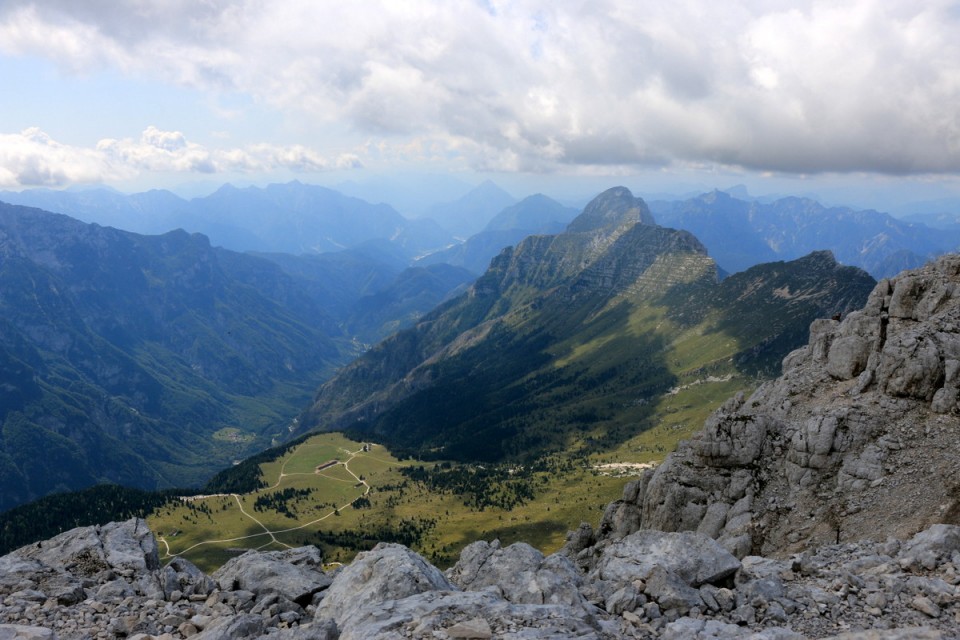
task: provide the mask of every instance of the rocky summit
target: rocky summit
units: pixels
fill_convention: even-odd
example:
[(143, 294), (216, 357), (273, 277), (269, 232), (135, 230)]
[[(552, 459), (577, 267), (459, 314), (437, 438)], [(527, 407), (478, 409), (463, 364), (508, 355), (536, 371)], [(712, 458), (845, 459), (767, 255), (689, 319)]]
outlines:
[(841, 318), (814, 321), (808, 344), (785, 358), (783, 375), (748, 397), (733, 397), (707, 421), (701, 435), (682, 445), (654, 471), (626, 485), (622, 499), (608, 506), (597, 529), (581, 524), (561, 551), (548, 557), (528, 545), (478, 541), (464, 548), (456, 565), (443, 572), (403, 545), (383, 544), (328, 572), (316, 547), (267, 552), (247, 551), (208, 576), (180, 557), (161, 565), (155, 538), (141, 519), (77, 529), (0, 557), (0, 638), (328, 639), (422, 638), (453, 639), (621, 638), (799, 640), (806, 638), (889, 640), (960, 638), (960, 536), (957, 479), (960, 379), (960, 256), (946, 256), (922, 269), (879, 282), (864, 308)]
[[(514, 639), (565, 638), (594, 639), (631, 638), (797, 640), (827, 637), (844, 640), (957, 638), (960, 630), (960, 527), (936, 524), (905, 541), (841, 543), (779, 559), (750, 556), (739, 559), (703, 533), (640, 530), (596, 550), (585, 527), (573, 533), (565, 551), (548, 556), (521, 542), (502, 549), (498, 542), (477, 541), (464, 549), (457, 564), (444, 573), (405, 546), (384, 543), (359, 555), (350, 565), (327, 573), (315, 546), (271, 552), (247, 551), (208, 576), (180, 557), (161, 567), (154, 538), (141, 519), (76, 529), (0, 558), (0, 638), (28, 640), (107, 638), (225, 640), (229, 639), (364, 640), (380, 638)], [(591, 549), (591, 568), (584, 571), (575, 549)]]

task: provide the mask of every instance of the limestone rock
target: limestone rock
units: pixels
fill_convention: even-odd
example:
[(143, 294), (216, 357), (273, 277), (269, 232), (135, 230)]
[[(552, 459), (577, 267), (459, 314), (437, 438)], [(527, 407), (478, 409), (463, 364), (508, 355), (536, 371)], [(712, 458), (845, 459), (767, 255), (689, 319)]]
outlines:
[(144, 520), (136, 518), (123, 522), (110, 523), (101, 527), (85, 527), (65, 532), (37, 546), (33, 545), (25, 547), (14, 552), (22, 557), (35, 559), (48, 566), (74, 569), (85, 575), (92, 575), (105, 569), (140, 571), (154, 570), (159, 567), (158, 550), (155, 538)]
[(475, 591), (492, 586), (496, 586), (507, 601), (520, 604), (557, 604), (579, 607), (588, 606), (577, 587), (582, 583), (582, 577), (569, 559), (561, 555), (546, 556), (526, 543), (517, 543), (501, 549), (499, 541), (492, 542), (478, 541), (467, 546), (462, 552), (459, 561), (445, 574), (451, 582), (462, 589)]
[(809, 343), (786, 357), (781, 378), (761, 385), (750, 397), (733, 397), (706, 421), (702, 432), (679, 446), (660, 466), (634, 485), (605, 512), (593, 551), (583, 548), (576, 555), (580, 564), (591, 568), (600, 550), (636, 530), (697, 531), (715, 538), (738, 558), (753, 553), (784, 553), (817, 544), (874, 536), (906, 537), (936, 522), (960, 524), (960, 496), (954, 473), (960, 450), (960, 255), (947, 255), (924, 267), (878, 283), (864, 308), (840, 320), (822, 319), (811, 324)]
[(259, 596), (265, 594), (278, 594), (303, 606), (309, 604), (314, 594), (328, 587), (333, 580), (322, 571), (322, 559), (317, 547), (303, 547), (295, 549), (267, 552), (250, 551), (230, 560), (212, 575), (222, 590), (248, 590)]
[(57, 640), (57, 636), (53, 630), (24, 625), (4, 625), (0, 624), (0, 640)]
[(415, 553), (399, 544), (380, 543), (372, 551), (359, 553), (352, 563), (337, 574), (317, 610), (316, 619), (330, 618), (343, 630), (346, 622), (353, 619), (362, 610), (366, 610), (385, 602), (398, 600), (427, 591), (456, 589), (441, 572)]
[[(448, 630), (452, 628), (461, 638), (467, 627), (479, 629), (481, 619), (489, 626), (493, 637), (509, 640), (534, 639), (562, 639), (599, 640), (604, 637), (595, 624), (577, 615), (576, 611), (562, 605), (526, 605), (509, 603), (490, 592), (427, 591), (397, 600), (371, 604), (367, 607), (354, 611), (341, 625), (340, 640), (363, 640), (412, 637), (417, 638), (435, 638), (452, 637)], [(482, 638), (483, 634), (472, 636)]]
[(610, 545), (604, 549), (595, 569), (596, 578), (621, 584), (638, 579), (644, 579), (657, 567), (670, 571), (687, 585), (695, 587), (708, 583), (715, 583), (733, 575), (740, 567), (740, 562), (714, 540), (702, 534), (691, 532), (663, 532), (652, 530), (642, 530)]
[[(580, 573), (567, 556), (546, 556), (525, 544), (479, 543), (466, 549), (450, 578), (471, 590), (462, 591), (416, 553), (398, 545), (381, 545), (339, 572), (327, 595), (307, 606), (308, 612), (281, 594), (212, 588), (208, 595), (187, 591), (207, 588), (214, 580), (180, 558), (160, 569), (119, 572), (109, 569), (87, 577), (88, 566), (79, 562), (54, 568), (16, 552), (0, 559), (0, 638), (57, 638), (47, 630), (55, 628), (62, 640), (99, 637), (125, 637), (135, 640), (177, 640), (184, 638), (247, 640), (313, 640), (411, 638), (509, 639), (580, 638), (601, 640), (665, 638), (783, 640), (838, 634), (850, 628), (870, 628), (879, 620), (891, 628), (838, 637), (872, 639), (959, 637), (960, 625), (960, 535), (956, 526), (935, 525), (904, 541), (841, 543), (812, 548), (787, 559), (747, 556), (738, 564), (703, 534), (642, 531), (583, 551), (597, 552), (596, 568), (588, 574)], [(284, 551), (271, 559), (298, 568), (312, 567), (320, 558), (314, 549)], [(727, 510), (737, 518), (758, 509), (753, 499), (745, 495)], [(64, 539), (80, 540), (91, 532), (78, 529)], [(156, 585), (148, 596), (141, 585)], [(742, 476), (733, 475), (730, 481), (742, 484)]]
[(262, 616), (253, 614), (241, 614), (234, 616), (220, 619), (198, 634), (193, 636), (194, 640), (237, 640), (247, 638), (257, 638), (264, 632), (264, 620)]
[(902, 565), (910, 567), (920, 566), (927, 569), (934, 569), (941, 563), (951, 558), (953, 554), (960, 553), (960, 526), (937, 524), (925, 530), (918, 533), (901, 547), (898, 555), (898, 559)]

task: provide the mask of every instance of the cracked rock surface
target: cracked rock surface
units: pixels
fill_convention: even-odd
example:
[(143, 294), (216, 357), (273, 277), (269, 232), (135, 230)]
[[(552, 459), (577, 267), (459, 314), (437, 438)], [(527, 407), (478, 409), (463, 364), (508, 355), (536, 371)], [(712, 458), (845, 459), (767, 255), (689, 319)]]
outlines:
[[(229, 639), (348, 640), (399, 638), (611, 639), (616, 638), (770, 639), (839, 638), (849, 639), (960, 638), (960, 527), (937, 524), (904, 541), (840, 543), (780, 558), (746, 556), (740, 561), (705, 534), (641, 530), (605, 547), (589, 546), (595, 568), (582, 572), (565, 554), (544, 555), (521, 542), (502, 549), (497, 543), (477, 542), (465, 549), (459, 562), (444, 575), (419, 555), (401, 545), (381, 544), (331, 576), (318, 568), (316, 548), (308, 547), (277, 553), (248, 552), (228, 570), (233, 579), (215, 580), (179, 557), (164, 567), (156, 566), (154, 538), (141, 519), (72, 530), (40, 545), (27, 547), (0, 558), (0, 640), (108, 638), (225, 640)], [(270, 576), (283, 571), (276, 563), (286, 563), (297, 587), (287, 594), (275, 587), (251, 590), (267, 566)], [(97, 553), (114, 544), (127, 551), (123, 554)], [(312, 579), (303, 587), (303, 570)]]

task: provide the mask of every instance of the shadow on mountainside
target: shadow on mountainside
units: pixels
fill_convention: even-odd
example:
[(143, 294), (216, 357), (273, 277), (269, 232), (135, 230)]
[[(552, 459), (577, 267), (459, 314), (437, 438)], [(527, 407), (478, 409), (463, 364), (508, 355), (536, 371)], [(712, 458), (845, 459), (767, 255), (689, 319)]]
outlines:
[[(664, 359), (664, 339), (656, 334), (632, 335), (628, 326), (632, 306), (627, 301), (605, 310), (601, 304), (569, 306), (560, 294), (542, 302), (531, 321), (512, 326), (499, 321), (483, 341), (453, 356), (428, 365), (429, 371), (420, 375), (431, 380), (430, 386), (416, 392), (368, 422), (359, 423), (350, 432), (358, 437), (372, 432), (396, 453), (426, 459), (447, 459), (476, 462), (529, 461), (547, 452), (567, 449), (576, 439), (607, 448), (637, 434), (654, 408), (648, 404), (638, 403), (627, 424), (621, 420), (624, 406), (666, 391), (676, 382)], [(558, 360), (578, 348), (586, 352), (562, 366)], [(558, 336), (579, 335), (583, 342), (577, 345), (564, 343)], [(592, 336), (608, 336), (598, 344), (588, 344)]]

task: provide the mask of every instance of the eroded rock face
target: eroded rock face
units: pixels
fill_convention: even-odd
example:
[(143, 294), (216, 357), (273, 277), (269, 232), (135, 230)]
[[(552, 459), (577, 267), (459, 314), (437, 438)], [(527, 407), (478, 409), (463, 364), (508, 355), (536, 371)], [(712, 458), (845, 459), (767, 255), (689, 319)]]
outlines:
[[(707, 420), (701, 433), (679, 447), (660, 467), (625, 490), (624, 499), (608, 507), (597, 534), (600, 546), (612, 544), (637, 530), (697, 531), (717, 539), (723, 547), (740, 558), (752, 553), (784, 553), (818, 544), (868, 537), (907, 536), (934, 522), (957, 521), (960, 481), (955, 474), (960, 448), (960, 256), (950, 254), (921, 269), (878, 283), (864, 308), (841, 320), (817, 320), (811, 326), (809, 344), (785, 357), (782, 377), (760, 387), (750, 398), (734, 397)], [(588, 569), (596, 555), (582, 547), (571, 552)]]

